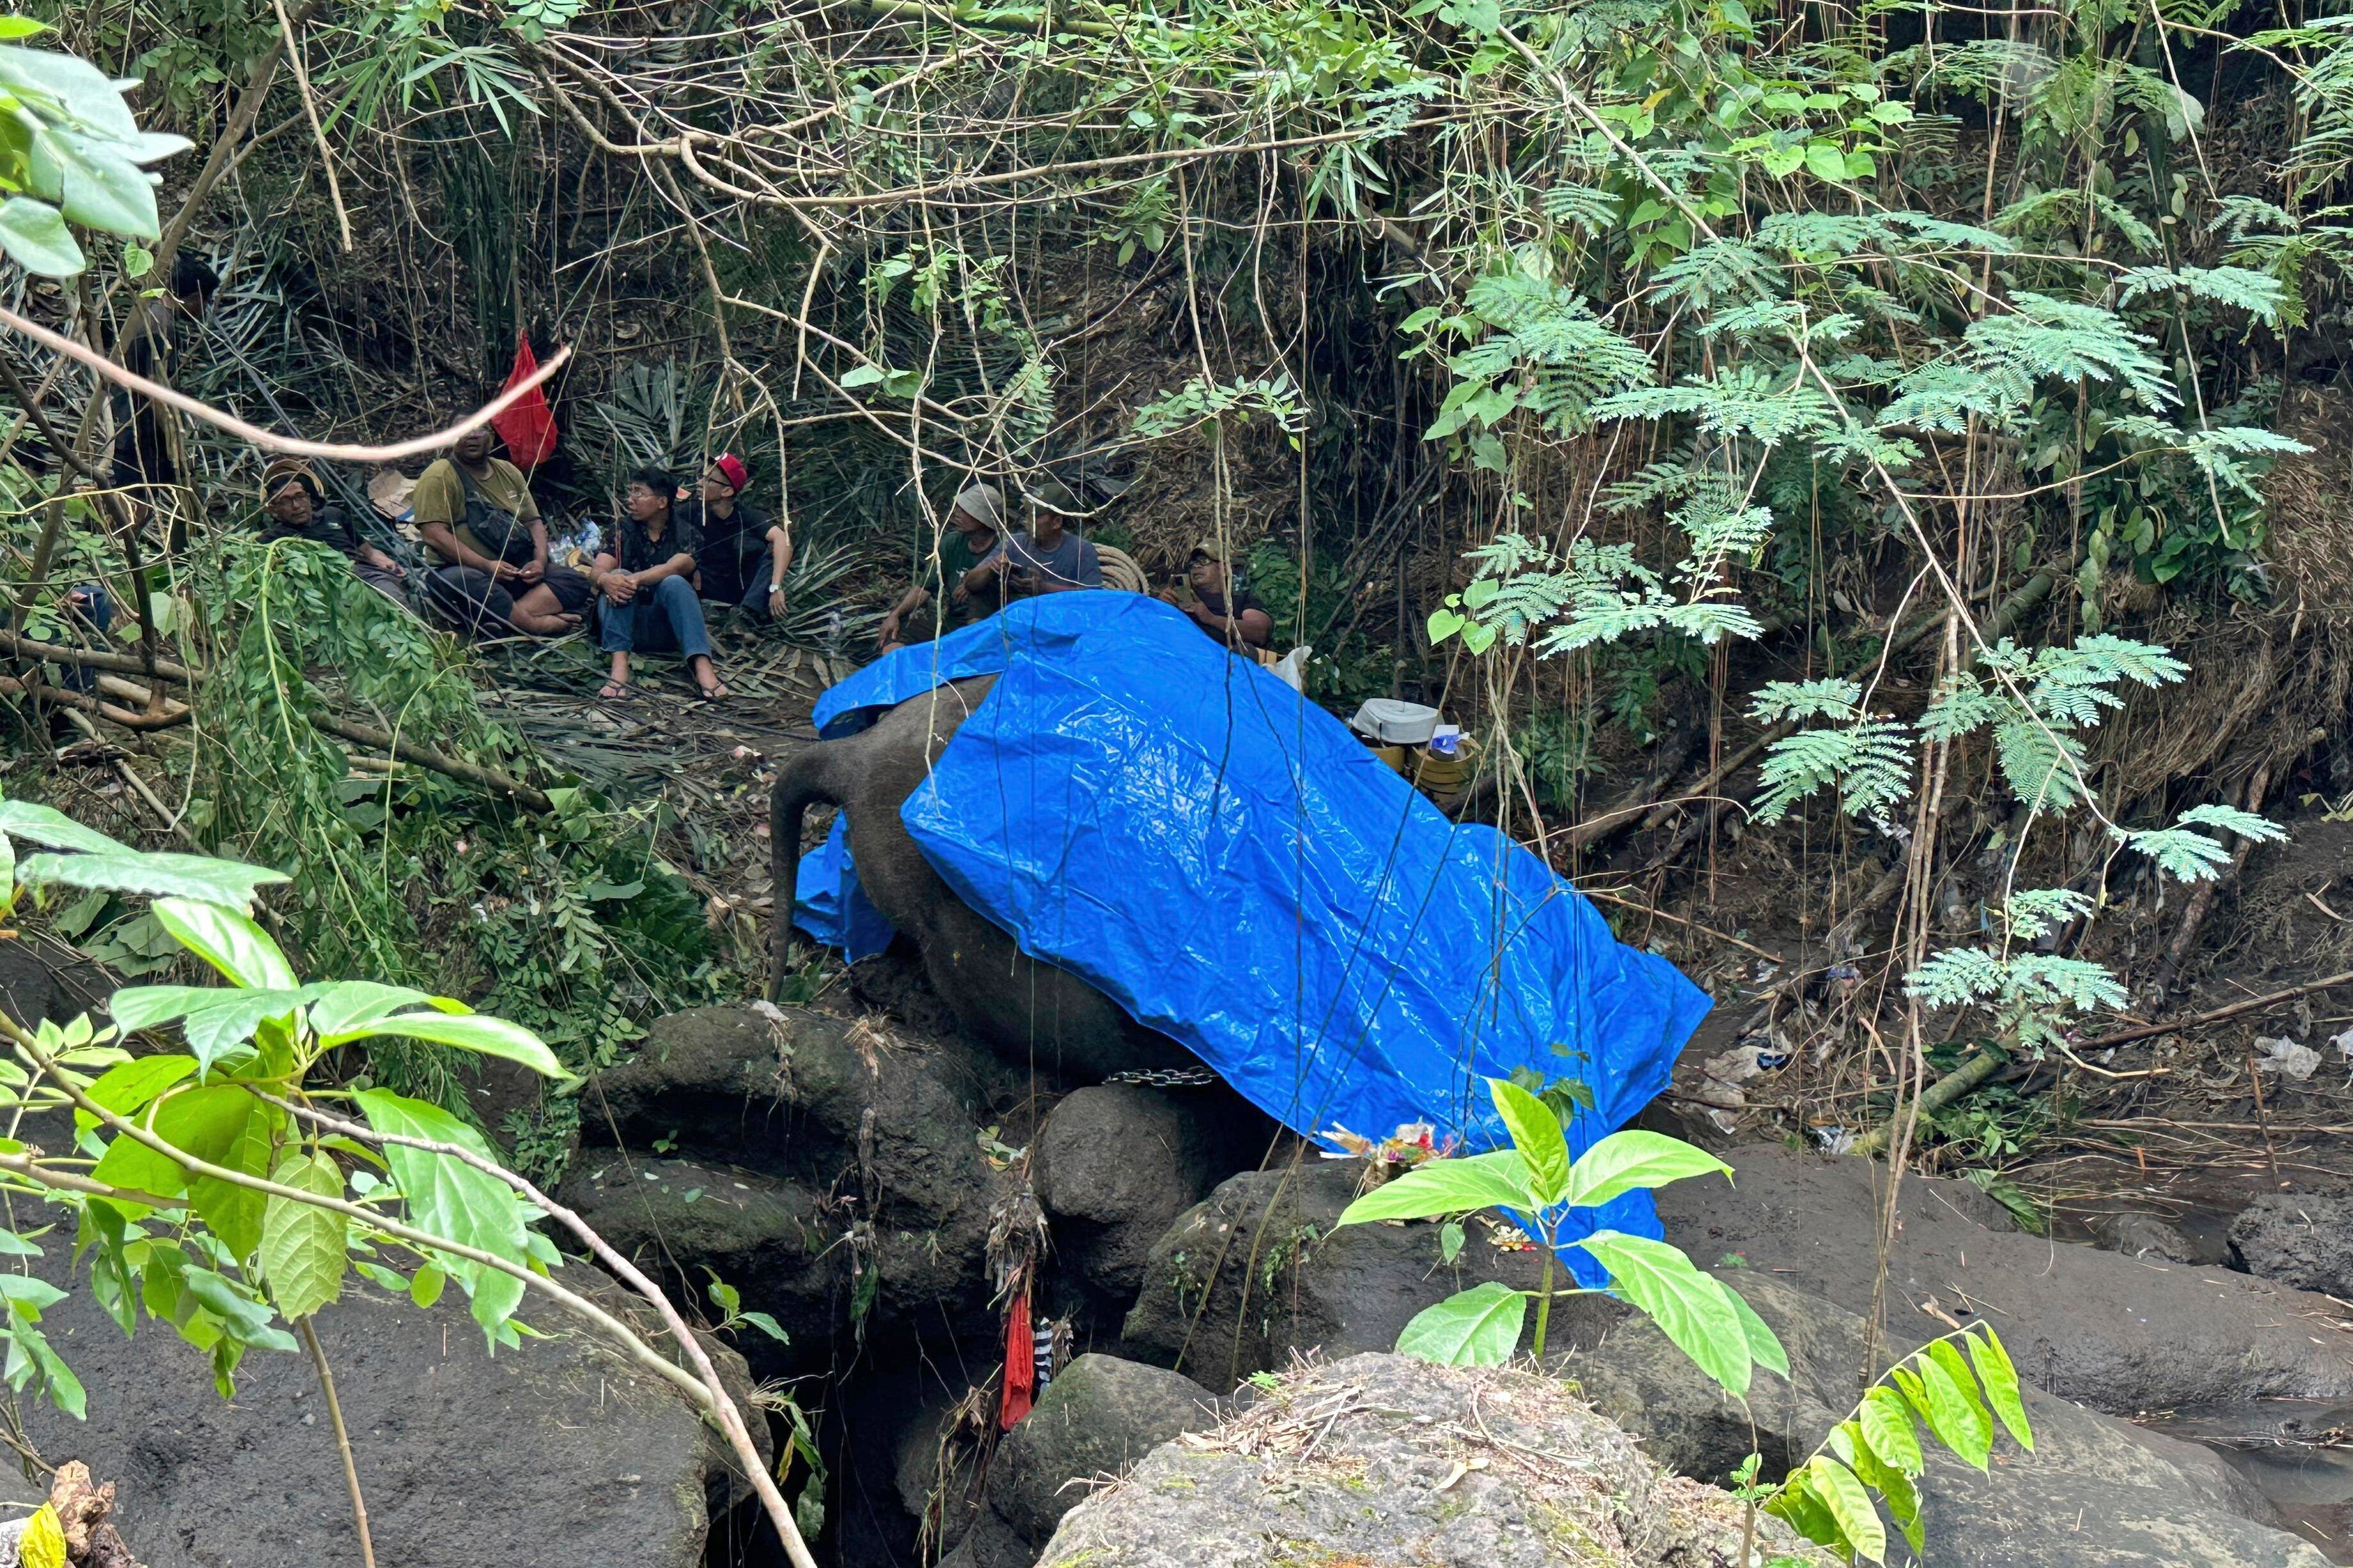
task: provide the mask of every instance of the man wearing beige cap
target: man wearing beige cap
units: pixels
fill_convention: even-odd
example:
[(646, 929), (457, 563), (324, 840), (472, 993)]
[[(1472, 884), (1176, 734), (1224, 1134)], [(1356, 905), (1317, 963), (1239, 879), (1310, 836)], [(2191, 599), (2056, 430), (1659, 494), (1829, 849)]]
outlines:
[[(916, 581), (882, 621), (878, 638), (878, 650), (887, 652), (905, 644), (930, 640), (963, 621), (985, 618), (1001, 607), (1001, 600), (991, 585), (976, 595), (966, 590), (963, 579), (995, 552), (1003, 533), (1004, 501), (997, 487), (976, 481), (958, 492), (939, 543), (937, 582), (950, 586), (944, 604), (924, 583), (932, 577), (928, 562), (919, 563)], [(932, 616), (920, 615), (926, 607), (937, 605)]]
[(1005, 536), (993, 552), (965, 576), (962, 586), (968, 595), (996, 588), (1010, 598), (1104, 587), (1099, 557), (1093, 546), (1070, 529), (1070, 523), (1082, 515), (1082, 507), (1067, 488), (1050, 476), (1039, 475), (1024, 489), (1033, 515), (1029, 529)]
[(1272, 631), (1271, 617), (1250, 588), (1234, 581), (1229, 551), (1224, 541), (1212, 537), (1198, 541), (1188, 560), (1185, 590), (1168, 590), (1158, 596), (1183, 610), (1206, 633), (1234, 652), (1266, 647)]

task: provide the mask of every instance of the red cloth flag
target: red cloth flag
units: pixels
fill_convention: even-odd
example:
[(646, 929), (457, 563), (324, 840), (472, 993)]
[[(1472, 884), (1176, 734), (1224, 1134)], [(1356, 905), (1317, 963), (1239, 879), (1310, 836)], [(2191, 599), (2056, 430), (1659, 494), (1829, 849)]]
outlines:
[(1017, 1296), (1008, 1320), (1007, 1355), (999, 1416), (1001, 1429), (1009, 1430), (1029, 1414), (1034, 1403), (1036, 1392), (1034, 1331), (1027, 1290)]
[[(561, 432), (542, 388), (536, 387), (491, 420), (492, 426), (507, 448), (510, 460), (526, 470), (534, 468), (554, 454)], [(538, 364), (526, 335), (519, 332), (517, 352), (504, 390), (514, 388), (536, 374)]]

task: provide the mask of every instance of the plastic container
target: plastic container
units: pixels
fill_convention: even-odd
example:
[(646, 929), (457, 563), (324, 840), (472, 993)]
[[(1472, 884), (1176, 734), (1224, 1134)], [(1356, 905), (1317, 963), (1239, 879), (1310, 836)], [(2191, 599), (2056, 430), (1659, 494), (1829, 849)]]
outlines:
[(1436, 709), (1390, 699), (1366, 699), (1350, 722), (1352, 729), (1381, 744), (1427, 745), (1438, 727), (1440, 716)]

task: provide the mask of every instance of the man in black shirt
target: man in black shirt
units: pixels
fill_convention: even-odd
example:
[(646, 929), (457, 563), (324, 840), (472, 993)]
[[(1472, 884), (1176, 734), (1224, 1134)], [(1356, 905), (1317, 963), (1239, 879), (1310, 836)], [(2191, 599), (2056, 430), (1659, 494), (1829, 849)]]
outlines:
[(794, 552), (788, 523), (775, 521), (764, 511), (741, 498), (750, 479), (747, 466), (731, 452), (714, 459), (701, 478), (701, 499), (680, 507), (681, 522), (696, 530), (702, 541), (697, 550), (697, 592), (703, 600), (740, 606), (755, 619), (780, 619), (786, 608), (785, 584)]
[(362, 540), (348, 516), (340, 508), (325, 502), (315, 471), (298, 458), (279, 458), (265, 468), (260, 494), (269, 521), (260, 535), (264, 544), (296, 537), (343, 554), (359, 578), (397, 603), (403, 603), (404, 569), (385, 552)]
[(594, 582), (599, 599), (600, 644), (611, 658), (609, 679), (599, 695), (610, 700), (628, 695), (630, 653), (675, 649), (684, 657), (703, 696), (715, 700), (731, 694), (712, 665), (708, 630), (692, 584), (700, 537), (692, 524), (673, 516), (676, 479), (658, 470), (642, 469), (631, 475), (625, 498), (626, 515), (617, 522), (613, 541), (596, 557)]
[(1158, 596), (1183, 610), (1207, 634), (1233, 651), (1246, 653), (1267, 647), (1272, 629), (1272, 619), (1254, 594), (1234, 578), (1226, 542), (1214, 537), (1198, 541), (1188, 561), (1185, 591), (1168, 590)]

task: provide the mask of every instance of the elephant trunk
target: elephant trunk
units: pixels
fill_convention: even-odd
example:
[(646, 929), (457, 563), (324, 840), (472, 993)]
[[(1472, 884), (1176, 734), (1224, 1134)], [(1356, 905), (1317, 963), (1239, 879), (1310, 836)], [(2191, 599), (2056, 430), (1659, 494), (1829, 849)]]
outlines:
[(771, 962), (767, 994), (771, 1001), (779, 1000), (786, 973), (805, 812), (810, 805), (844, 805), (849, 791), (848, 765), (857, 742), (854, 739), (819, 742), (805, 747), (781, 767), (771, 792), (772, 902)]

